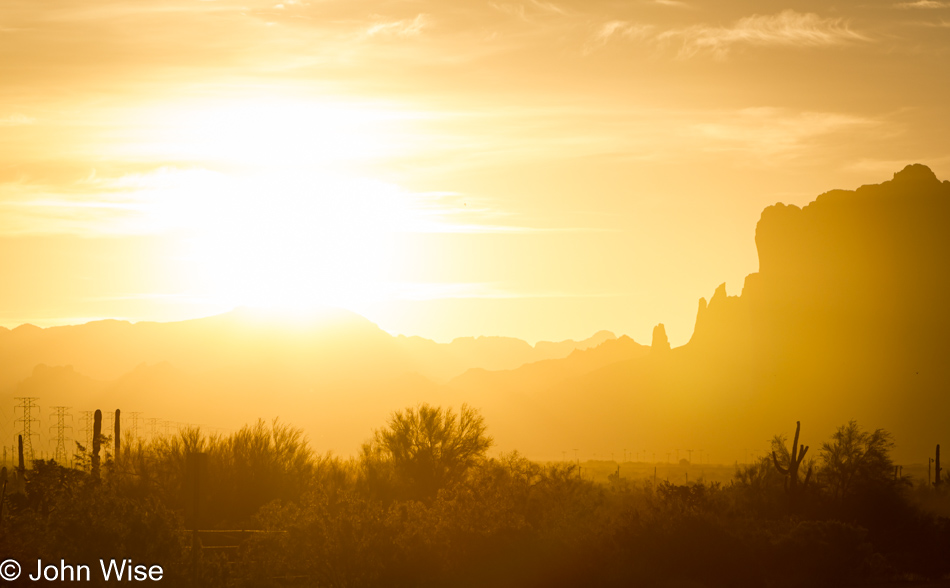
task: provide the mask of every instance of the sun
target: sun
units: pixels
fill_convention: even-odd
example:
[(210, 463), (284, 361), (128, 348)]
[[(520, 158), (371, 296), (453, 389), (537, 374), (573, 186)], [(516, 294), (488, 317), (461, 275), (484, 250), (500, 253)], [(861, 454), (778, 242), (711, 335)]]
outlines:
[(168, 110), (162, 115), (164, 133), (158, 133), (169, 149), (176, 156), (198, 161), (209, 161), (255, 168), (332, 168), (341, 166), (354, 166), (392, 156), (405, 146), (395, 137), (416, 115), (399, 111), (391, 105), (354, 102), (263, 97), (235, 101), (188, 104)]
[(396, 256), (399, 238), (419, 223), (421, 211), (412, 194), (396, 185), (373, 178), (372, 164), (396, 150), (393, 128), (407, 117), (384, 109), (336, 103), (269, 99), (240, 101), (226, 104), (190, 104), (150, 114), (156, 122), (147, 138), (133, 144), (148, 157), (183, 162), (131, 180), (149, 229), (175, 233), (178, 245), (177, 262), (192, 295), (216, 302), (220, 307), (247, 306), (303, 310), (324, 304), (358, 310), (384, 297), (385, 285), (395, 270), (408, 262)]
[(224, 203), (199, 214), (204, 220), (196, 225), (186, 239), (190, 265), (198, 273), (191, 279), (212, 297), (235, 305), (305, 310), (315, 305), (331, 305), (357, 310), (376, 301), (398, 260), (394, 256), (401, 231), (411, 222), (411, 211), (403, 194), (392, 186), (370, 180), (334, 177), (278, 178), (264, 175), (249, 182), (240, 194), (231, 193)]

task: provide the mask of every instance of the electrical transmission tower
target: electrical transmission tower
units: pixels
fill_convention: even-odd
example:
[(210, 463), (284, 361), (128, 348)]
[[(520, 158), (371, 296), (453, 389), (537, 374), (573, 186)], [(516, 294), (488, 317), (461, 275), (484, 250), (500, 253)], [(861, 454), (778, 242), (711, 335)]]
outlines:
[(51, 407), (54, 412), (50, 418), (55, 418), (56, 422), (50, 429), (56, 429), (56, 446), (54, 460), (61, 465), (67, 465), (68, 461), (68, 455), (66, 451), (66, 429), (72, 430), (72, 426), (66, 425), (66, 417), (73, 418), (68, 412), (70, 407), (59, 406)]
[(24, 460), (31, 462), (35, 459), (32, 442), (32, 436), (39, 433), (32, 433), (32, 424), (41, 422), (37, 418), (33, 418), (31, 414), (32, 409), (40, 410), (36, 401), (38, 401), (38, 397), (16, 397), (14, 398), (18, 403), (15, 408), (22, 410), (22, 417), (15, 420), (16, 423), (22, 423), (21, 433), (23, 441)]
[(92, 443), (94, 416), (94, 411), (81, 411), (82, 426), (80, 433), (83, 437), (85, 452), (90, 452), (92, 447)]
[[(108, 411), (104, 411), (103, 414), (104, 418), (102, 426), (103, 426), (103, 435), (108, 436), (114, 432), (115, 413)], [(108, 419), (108, 423), (107, 425), (105, 419)]]
[(139, 422), (142, 412), (130, 412), (131, 420), (130, 434), (129, 439), (134, 442), (134, 440), (138, 438)]
[(149, 431), (149, 440), (154, 439), (158, 434), (158, 429), (162, 420), (158, 418), (148, 418), (147, 420)]

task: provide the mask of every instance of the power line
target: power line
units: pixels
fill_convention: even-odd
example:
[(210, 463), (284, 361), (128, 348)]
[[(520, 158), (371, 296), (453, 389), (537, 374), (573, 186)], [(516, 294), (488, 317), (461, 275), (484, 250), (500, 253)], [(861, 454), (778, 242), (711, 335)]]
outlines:
[(80, 430), (84, 443), (84, 447), (87, 453), (91, 451), (92, 445), (93, 428), (94, 420), (94, 411), (81, 411), (82, 427)]
[(65, 423), (67, 417), (72, 418), (68, 411), (70, 407), (59, 406), (51, 407), (54, 412), (50, 417), (56, 419), (56, 424), (49, 429), (56, 428), (56, 442), (54, 460), (61, 465), (67, 465), (68, 459), (65, 444), (67, 438), (65, 433), (66, 429), (72, 430), (72, 427)]
[(138, 437), (139, 423), (141, 412), (130, 412), (131, 420), (130, 435), (129, 439), (133, 441)]
[(32, 423), (40, 423), (39, 419), (33, 418), (30, 411), (35, 408), (39, 410), (37, 402), (39, 397), (15, 397), (14, 400), (19, 401), (15, 408), (15, 413), (17, 408), (21, 409), (23, 416), (15, 421), (17, 423), (22, 423), (21, 433), (23, 441), (24, 458), (31, 462), (35, 459), (32, 442), (32, 436), (39, 433), (32, 433)]
[[(108, 418), (108, 426), (103, 421), (103, 431), (114, 432), (115, 416), (114, 412), (108, 411), (110, 412), (104, 412), (103, 416)], [(106, 436), (111, 436), (104, 433), (102, 434)]]
[(162, 420), (158, 418), (148, 418), (147, 421), (149, 429), (149, 440), (154, 439), (158, 434), (158, 429)]

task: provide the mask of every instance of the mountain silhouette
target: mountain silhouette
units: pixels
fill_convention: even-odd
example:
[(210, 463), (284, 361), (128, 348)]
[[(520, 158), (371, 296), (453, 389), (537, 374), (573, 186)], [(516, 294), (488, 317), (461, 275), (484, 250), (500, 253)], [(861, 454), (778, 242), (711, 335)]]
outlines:
[(479, 387), (486, 414), (504, 422), (506, 414), (518, 415), (518, 423), (507, 431), (524, 451), (554, 459), (567, 446), (602, 452), (636, 443), (656, 448), (699, 447), (728, 458), (760, 447), (795, 420), (803, 420), (820, 439), (851, 418), (895, 433), (898, 459), (923, 463), (936, 438), (948, 431), (950, 367), (945, 359), (950, 353), (950, 308), (945, 301), (950, 283), (950, 231), (950, 182), (940, 180), (924, 165), (910, 165), (883, 184), (827, 192), (805, 207), (777, 204), (764, 210), (756, 230), (760, 269), (746, 278), (741, 295), (730, 296), (722, 283), (708, 301), (700, 298), (693, 336), (687, 344), (669, 351), (663, 326), (654, 329), (654, 353), (632, 355), (581, 373), (569, 371), (566, 358), (493, 374), (472, 372), (453, 380), (452, 385), (471, 394)]
[(29, 325), (0, 330), (0, 392), (12, 406), (14, 396), (35, 396), (43, 406), (68, 405), (76, 411), (119, 408), (144, 413), (144, 418), (228, 428), (258, 419), (280, 417), (307, 429), (318, 448), (353, 452), (369, 432), (394, 410), (438, 396), (438, 384), (473, 368), (511, 369), (530, 362), (560, 357), (616, 338), (605, 330), (584, 341), (541, 342), (533, 346), (521, 340), (502, 337), (461, 338), (445, 344), (417, 337), (392, 336), (362, 316), (340, 309), (325, 309), (303, 317), (250, 309), (239, 309), (222, 315), (170, 323), (132, 323), (114, 320), (96, 321), (80, 325), (42, 329)]
[(0, 394), (40, 396), (42, 404), (143, 411), (172, 420), (233, 427), (258, 417), (281, 417), (306, 429), (315, 448), (351, 453), (392, 411), (422, 402), (457, 405), (465, 402), (482, 409), (500, 450), (518, 449), (533, 457), (559, 459), (564, 451), (579, 448), (585, 457), (634, 446), (660, 455), (672, 448), (702, 447), (713, 459), (728, 460), (766, 446), (769, 439), (799, 419), (811, 439), (827, 438), (836, 427), (852, 419), (893, 432), (897, 442), (896, 459), (921, 463), (947, 429), (950, 410), (950, 306), (946, 301), (950, 278), (950, 184), (922, 165), (910, 165), (882, 184), (826, 192), (804, 207), (779, 204), (764, 209), (754, 235), (760, 268), (747, 276), (740, 295), (729, 295), (724, 283), (699, 302), (693, 335), (687, 344), (671, 349), (662, 324), (653, 331), (653, 349), (603, 331), (586, 340), (535, 344), (504, 337), (459, 338), (446, 345), (418, 337), (392, 336), (357, 314), (331, 308), (302, 318), (240, 308), (224, 315), (174, 323), (132, 323), (110, 320), (44, 330), (29, 325), (0, 330)]
[(45, 328), (23, 325), (13, 329), (0, 329), (0, 353), (5, 359), (0, 368), (0, 391), (29, 375), (36, 364), (73, 365), (78, 371), (99, 379), (114, 379), (143, 362), (153, 363), (167, 361), (178, 367), (201, 369), (276, 356), (286, 359), (301, 358), (339, 370), (338, 360), (354, 356), (379, 368), (384, 363), (397, 372), (415, 371), (437, 380), (450, 378), (470, 368), (510, 369), (528, 362), (567, 356), (575, 349), (585, 349), (616, 337), (604, 330), (584, 341), (540, 342), (533, 346), (519, 339), (504, 337), (466, 337), (444, 344), (419, 337), (391, 336), (369, 320), (350, 311), (332, 308), (300, 318), (287, 314), (240, 308), (228, 313), (199, 319), (168, 323), (103, 320), (80, 325)]
[(609, 331), (599, 331), (589, 338), (581, 341), (568, 340), (557, 342), (540, 341), (533, 346), (519, 339), (504, 337), (468, 337), (456, 338), (449, 344), (441, 344), (419, 337), (398, 337), (397, 341), (402, 349), (413, 357), (419, 372), (434, 380), (443, 382), (470, 369), (497, 370), (510, 370), (528, 363), (565, 357), (574, 351), (594, 348), (617, 337)]
[(644, 356), (651, 348), (637, 343), (627, 336), (623, 336), (618, 339), (608, 339), (596, 347), (584, 349), (576, 349), (567, 358), (545, 360), (526, 364), (513, 370), (492, 371), (481, 368), (471, 369), (450, 381), (449, 386), (456, 390), (464, 390), (474, 394), (481, 390), (508, 386), (515, 387), (522, 391), (543, 390), (558, 383), (563, 380), (589, 373), (611, 364)]
[(928, 443), (914, 443), (923, 431), (947, 431), (941, 420), (949, 408), (947, 390), (950, 312), (946, 299), (950, 278), (946, 271), (950, 264), (950, 182), (938, 180), (929, 167), (911, 164), (882, 184), (863, 186), (854, 191), (832, 190), (802, 208), (777, 204), (764, 210), (755, 231), (760, 270), (746, 277), (741, 296), (729, 297), (721, 285), (707, 306), (701, 301), (693, 336), (684, 350), (684, 360), (711, 369), (710, 363), (738, 361), (750, 375), (753, 394), (765, 405), (769, 396), (781, 399), (784, 405), (830, 427), (830, 414), (842, 421), (852, 417), (892, 429), (903, 447), (922, 460)]

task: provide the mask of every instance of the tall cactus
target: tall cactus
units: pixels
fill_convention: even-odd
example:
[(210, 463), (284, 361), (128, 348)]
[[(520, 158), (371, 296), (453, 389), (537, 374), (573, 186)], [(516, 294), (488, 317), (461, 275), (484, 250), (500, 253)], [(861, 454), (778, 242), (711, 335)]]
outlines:
[(809, 466), (801, 485), (799, 487), (799, 469), (809, 448), (803, 444), (799, 446), (800, 426), (800, 421), (797, 421), (795, 434), (787, 466), (782, 466), (775, 451), (772, 452), (773, 462), (775, 467), (782, 475), (786, 477), (786, 490), (790, 496), (790, 500), (793, 505), (797, 499), (798, 494), (804, 490), (810, 478), (812, 471)]
[(940, 463), (940, 446), (938, 443), (936, 446), (935, 466), (934, 470), (935, 472), (935, 477), (934, 486), (937, 491), (941, 490), (942, 481), (941, 478), (941, 473), (942, 469)]
[(102, 419), (102, 411), (97, 409), (94, 415), (93, 441), (91, 467), (93, 478), (98, 479), (100, 475), (100, 456)]
[(23, 440), (22, 435), (18, 435), (18, 471), (22, 474), (25, 470), (24, 450), (23, 445)]
[(116, 409), (115, 413), (114, 426), (114, 459), (117, 464), (120, 457), (121, 442), (120, 444), (120, 410)]

